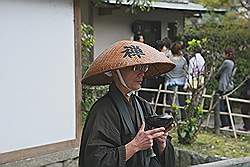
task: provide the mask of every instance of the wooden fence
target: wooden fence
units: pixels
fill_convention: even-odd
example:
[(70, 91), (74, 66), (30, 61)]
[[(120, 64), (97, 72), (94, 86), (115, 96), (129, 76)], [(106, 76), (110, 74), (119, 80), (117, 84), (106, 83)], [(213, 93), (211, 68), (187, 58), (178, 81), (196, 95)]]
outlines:
[[(202, 100), (201, 104), (202, 104), (203, 111), (208, 113), (207, 118), (205, 124), (202, 125), (206, 127), (210, 126), (209, 125), (209, 122), (211, 118), (211, 114), (214, 114), (214, 127), (216, 132), (219, 133), (220, 130), (229, 131), (233, 132), (235, 138), (237, 138), (237, 133), (239, 134), (243, 133), (248, 134), (250, 134), (250, 132), (243, 131), (235, 129), (235, 125), (233, 117), (249, 118), (250, 120), (250, 115), (246, 115), (232, 112), (232, 108), (230, 102), (233, 102), (246, 103), (250, 104), (250, 100), (243, 99), (230, 97), (230, 94), (223, 96), (223, 97), (226, 101), (226, 102), (228, 109), (228, 113), (226, 112), (221, 112), (215, 107), (216, 103), (215, 95), (215, 91), (210, 95), (206, 94), (206, 89), (204, 89), (202, 96)], [(165, 108), (173, 106), (171, 105), (166, 103), (166, 100), (167, 94), (173, 94), (173, 99), (172, 104), (176, 104), (176, 99), (177, 95), (184, 95), (189, 96), (193, 95), (189, 92), (181, 92), (176, 90), (178, 90), (177, 86), (174, 91), (170, 90), (162, 90), (162, 85), (160, 85), (158, 89), (141, 88), (140, 91), (144, 91), (151, 92), (156, 94), (156, 98), (152, 99), (151, 104), (154, 105), (154, 109), (156, 110), (157, 106)], [(222, 115), (229, 115), (231, 124), (232, 125), (232, 129), (228, 129), (222, 128), (219, 127), (219, 121), (220, 123), (219, 117), (220, 113)], [(206, 98), (210, 99), (209, 106), (208, 104), (208, 109), (204, 109), (204, 102)], [(161, 93), (163, 93), (164, 98), (163, 99), (163, 103), (158, 103), (159, 99)], [(181, 106), (179, 106), (179, 108), (184, 108)]]

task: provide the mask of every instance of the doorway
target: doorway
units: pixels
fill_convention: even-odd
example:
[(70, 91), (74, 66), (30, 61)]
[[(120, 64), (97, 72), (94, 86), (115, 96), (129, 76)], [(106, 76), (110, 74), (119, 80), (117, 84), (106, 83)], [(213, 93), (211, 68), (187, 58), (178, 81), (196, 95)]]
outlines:
[(168, 23), (168, 35), (169, 39), (173, 42), (176, 41), (177, 37), (177, 23), (173, 22), (169, 22), (171, 23)]
[(132, 31), (133, 33), (137, 33), (139, 32), (143, 34), (144, 38), (144, 42), (149, 45), (152, 46), (153, 46), (154, 42), (161, 39), (161, 22), (159, 21), (147, 21), (137, 20), (139, 21), (135, 21), (132, 25)]

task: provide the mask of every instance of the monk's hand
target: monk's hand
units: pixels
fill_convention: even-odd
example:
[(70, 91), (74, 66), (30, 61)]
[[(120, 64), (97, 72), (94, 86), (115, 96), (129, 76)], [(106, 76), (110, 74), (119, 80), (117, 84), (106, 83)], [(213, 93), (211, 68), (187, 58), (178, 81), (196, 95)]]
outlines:
[(162, 154), (166, 147), (166, 142), (168, 134), (168, 132), (165, 132), (164, 134), (160, 136), (155, 139), (157, 142), (159, 147), (159, 151), (161, 155)]
[(161, 136), (164, 136), (165, 132), (165, 128), (163, 127), (157, 128), (150, 130), (145, 131), (145, 122), (143, 122), (140, 129), (135, 137), (131, 142), (131, 143), (137, 151), (144, 150), (151, 148), (153, 145), (153, 140)]
[(165, 133), (164, 134), (160, 136), (155, 139), (157, 142), (159, 146), (160, 155), (162, 152), (163, 154), (163, 152), (166, 147), (166, 143), (168, 142), (166, 142), (168, 134), (168, 132), (176, 125), (172, 124), (170, 124), (172, 125), (167, 128), (165, 128)]

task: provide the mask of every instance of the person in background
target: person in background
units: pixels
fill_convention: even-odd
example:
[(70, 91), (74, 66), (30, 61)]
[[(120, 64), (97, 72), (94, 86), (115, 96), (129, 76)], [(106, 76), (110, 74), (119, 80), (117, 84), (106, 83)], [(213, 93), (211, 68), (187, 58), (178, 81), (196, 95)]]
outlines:
[[(242, 88), (241, 98), (248, 100), (250, 100), (250, 79), (249, 77), (245, 83), (243, 90)], [(241, 113), (245, 115), (250, 115), (250, 104), (248, 103), (243, 103), (241, 106)], [(242, 118), (243, 120), (243, 126), (244, 127), (240, 128), (240, 130), (245, 131), (250, 131), (250, 118)]]
[[(183, 56), (181, 51), (182, 47), (180, 43), (176, 42), (171, 46), (172, 57), (170, 57), (170, 60), (175, 63), (176, 67), (171, 71), (165, 74), (166, 79), (165, 80), (165, 88), (167, 88), (169, 90), (175, 90), (177, 86), (178, 87), (178, 91), (185, 91), (184, 88), (187, 78), (187, 74), (188, 68), (186, 59)], [(175, 101), (177, 106), (184, 106), (185, 104), (185, 96), (183, 95), (178, 95), (176, 101)], [(178, 111), (177, 115), (177, 119), (182, 120), (186, 118), (186, 112), (182, 109)], [(171, 105), (172, 105), (173, 101), (173, 95), (169, 95), (169, 96), (167, 99), (168, 104)]]
[(144, 43), (144, 37), (142, 33), (138, 32), (134, 34), (134, 36), (133, 40), (139, 42)]
[(155, 128), (149, 128), (145, 122), (145, 118), (156, 115), (153, 110), (150, 104), (146, 102), (143, 98), (136, 96), (134, 92), (141, 88), (141, 84), (144, 76), (151, 77), (156, 76), (169, 71), (176, 66), (167, 58), (162, 56), (160, 52), (153, 48), (143, 43), (132, 41), (119, 41), (106, 50), (92, 63), (84, 76), (83, 83), (90, 85), (101, 85), (110, 84), (109, 92), (97, 101), (92, 107), (88, 115), (82, 134), (79, 158), (79, 167), (175, 167), (175, 161), (174, 149), (168, 136), (168, 130), (163, 127)]
[(164, 42), (164, 47), (165, 45), (166, 49), (164, 52), (168, 58), (172, 56), (171, 47), (171, 43), (172, 43), (170, 39), (167, 37), (166, 37), (161, 40)]
[(188, 81), (187, 83), (190, 88), (196, 89), (203, 85), (204, 83), (204, 79), (205, 65), (205, 61), (202, 55), (201, 54), (202, 50), (201, 46), (198, 46), (195, 50), (193, 55), (191, 59), (189, 60), (188, 77)]
[(157, 40), (154, 45), (154, 48), (161, 52), (164, 52), (164, 54), (167, 50), (168, 49), (165, 42), (161, 40)]
[[(224, 51), (224, 60), (222, 64), (218, 70), (218, 72), (216, 76), (216, 78), (218, 81), (218, 88), (217, 93), (221, 96), (222, 96), (233, 90), (234, 87), (233, 78), (234, 75), (236, 70), (234, 60), (235, 62), (235, 52), (234, 48), (226, 48)], [(231, 125), (229, 115), (222, 115), (221, 113), (220, 117), (221, 123), (221, 127), (224, 128), (231, 128)], [(220, 99), (219, 106), (220, 113), (221, 112), (228, 112), (227, 104), (225, 99)]]

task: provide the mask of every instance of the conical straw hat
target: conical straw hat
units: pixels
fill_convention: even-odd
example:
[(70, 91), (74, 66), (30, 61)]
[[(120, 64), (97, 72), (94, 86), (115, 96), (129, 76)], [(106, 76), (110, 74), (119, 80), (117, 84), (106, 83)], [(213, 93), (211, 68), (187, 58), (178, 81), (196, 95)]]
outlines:
[(175, 64), (170, 61), (165, 55), (164, 53), (160, 52), (152, 47), (148, 45), (139, 42), (133, 41), (124, 40), (115, 43), (111, 47), (107, 49), (98, 56), (90, 66), (84, 76), (83, 83), (90, 85), (104, 85), (108, 84), (112, 82), (112, 78), (104, 73), (114, 70), (136, 65), (143, 64), (149, 64), (149, 69), (145, 74), (145, 78), (149, 78), (155, 76), (165, 73), (171, 70), (175, 67)]

